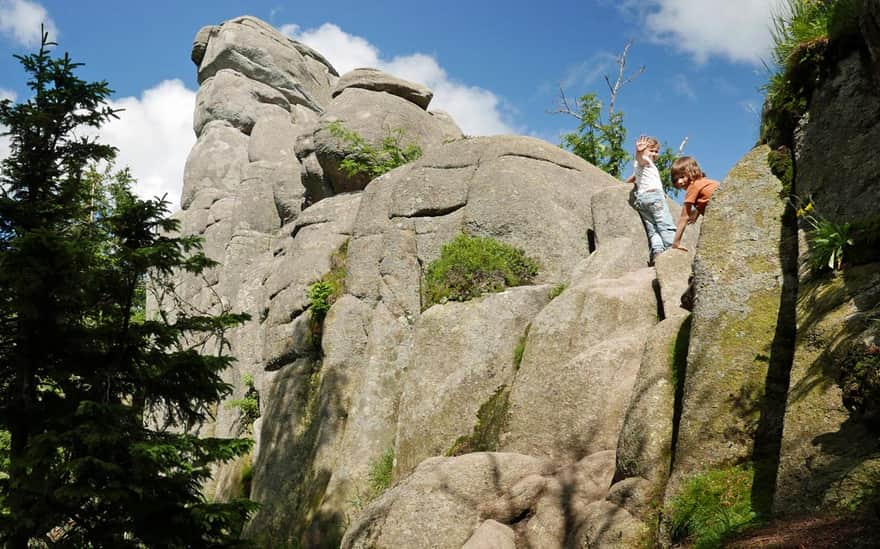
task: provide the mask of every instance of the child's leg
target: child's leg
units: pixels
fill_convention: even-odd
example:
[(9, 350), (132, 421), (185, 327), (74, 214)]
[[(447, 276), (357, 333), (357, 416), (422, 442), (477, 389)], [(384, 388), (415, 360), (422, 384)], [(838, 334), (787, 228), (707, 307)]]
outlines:
[(636, 196), (635, 205), (642, 219), (648, 238), (652, 258), (670, 247), (675, 234), (675, 229), (665, 199), (665, 195), (661, 192), (647, 192)]
[(644, 213), (640, 210), (639, 212), (648, 238), (648, 241), (651, 258), (665, 250), (665, 247), (660, 233), (657, 229), (652, 216), (649, 214)]
[(662, 203), (662, 210), (655, 219), (656, 225), (665, 250), (671, 248), (676, 232), (676, 227), (667, 203), (664, 196)]

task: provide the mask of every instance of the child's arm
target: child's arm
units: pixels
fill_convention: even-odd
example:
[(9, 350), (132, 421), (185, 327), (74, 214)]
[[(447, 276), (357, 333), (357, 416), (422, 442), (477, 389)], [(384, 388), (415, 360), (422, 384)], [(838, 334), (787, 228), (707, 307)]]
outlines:
[(683, 204), (681, 214), (677, 224), (676, 232), (673, 240), (672, 247), (686, 252), (688, 250), (680, 245), (680, 241), (687, 226), (689, 224), (692, 213), (697, 211), (696, 208), (692, 208), (691, 204), (687, 203)]
[(632, 174), (629, 178), (625, 180), (626, 183), (630, 183), (634, 184), (635, 182), (635, 174)]
[(650, 161), (645, 154), (649, 146), (649, 140), (647, 136), (641, 135), (636, 142), (635, 155), (636, 160), (641, 167), (650, 163)]

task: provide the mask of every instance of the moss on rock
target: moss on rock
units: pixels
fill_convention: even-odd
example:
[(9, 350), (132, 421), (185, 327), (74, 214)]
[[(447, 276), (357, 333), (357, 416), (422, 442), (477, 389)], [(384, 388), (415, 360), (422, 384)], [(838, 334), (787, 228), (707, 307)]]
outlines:
[(447, 451), (446, 456), (451, 457), (474, 452), (495, 451), (499, 448), (500, 437), (504, 430), (508, 418), (510, 389), (505, 385), (501, 385), (486, 402), (481, 405), (477, 413), (477, 421), (471, 435), (459, 437)]

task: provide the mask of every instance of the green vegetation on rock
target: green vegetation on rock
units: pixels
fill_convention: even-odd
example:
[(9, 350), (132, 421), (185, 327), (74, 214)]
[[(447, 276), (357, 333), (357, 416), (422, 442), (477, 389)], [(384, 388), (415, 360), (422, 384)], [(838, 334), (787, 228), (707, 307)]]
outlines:
[(244, 396), (240, 399), (234, 399), (226, 403), (227, 408), (239, 410), (239, 428), (240, 434), (253, 435), (253, 423), (260, 417), (260, 396), (258, 391), (255, 387), (253, 375), (246, 374), (243, 379), (245, 390)]
[(673, 541), (691, 540), (696, 549), (706, 549), (720, 547), (724, 539), (756, 523), (756, 515), (752, 510), (750, 497), (754, 473), (750, 467), (741, 466), (724, 469), (708, 471), (694, 476), (688, 480), (666, 509), (666, 513), (670, 518), (671, 533)]
[(330, 271), (319, 280), (310, 285), (307, 290), (307, 296), (312, 317), (312, 334), (320, 334), (323, 321), (332, 304), (344, 294), (345, 288), (345, 279), (347, 275), (346, 262), (348, 247), (348, 239), (331, 255), (330, 266)]
[(794, 185), (794, 167), (791, 150), (787, 146), (782, 146), (773, 150), (768, 153), (768, 163), (772, 172), (782, 183), (781, 197), (786, 197), (790, 196)]
[(371, 462), (368, 476), (370, 487), (370, 500), (374, 499), (383, 493), (389, 487), (391, 483), (394, 460), (394, 448), (387, 448), (379, 458)]
[(554, 299), (563, 293), (568, 286), (568, 284), (563, 282), (556, 285), (551, 289), (549, 296), (551, 300)]
[(498, 450), (500, 442), (500, 437), (507, 424), (510, 392), (506, 385), (501, 385), (494, 393), (479, 409), (477, 413), (477, 422), (471, 435), (459, 437), (446, 453), (446, 457), (456, 456), (474, 452), (489, 452)]
[(383, 139), (381, 148), (377, 148), (368, 143), (360, 134), (347, 128), (339, 121), (334, 121), (327, 126), (332, 135), (343, 142), (345, 146), (345, 156), (340, 165), (343, 172), (350, 177), (363, 174), (372, 179), (390, 171), (395, 168), (418, 159), (422, 154), (421, 148), (415, 143), (404, 144), (405, 134), (402, 129), (396, 129)]
[(773, 61), (776, 67), (763, 89), (766, 95), (764, 112), (761, 128), (761, 140), (773, 147), (792, 146), (794, 130), (805, 113), (813, 92), (828, 76), (835, 62), (844, 52), (852, 50), (861, 38), (858, 25), (858, 19), (863, 4), (862, 0), (838, 0), (828, 1), (806, 0), (787, 0), (786, 5), (774, 16), (773, 29)]
[(487, 293), (503, 291), (507, 287), (529, 284), (537, 274), (539, 266), (535, 260), (525, 255), (524, 250), (487, 237), (475, 237), (461, 234), (443, 246), (439, 258), (428, 265), (424, 275), (423, 290), (423, 308), (448, 301), (465, 301)]

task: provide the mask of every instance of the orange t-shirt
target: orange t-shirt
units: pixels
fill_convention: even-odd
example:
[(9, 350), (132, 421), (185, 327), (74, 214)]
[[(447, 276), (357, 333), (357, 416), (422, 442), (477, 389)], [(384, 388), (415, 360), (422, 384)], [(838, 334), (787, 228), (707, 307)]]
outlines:
[(705, 178), (691, 182), (686, 189), (686, 193), (683, 203), (694, 205), (701, 214), (704, 214), (707, 205), (712, 195), (719, 185), (717, 181)]

